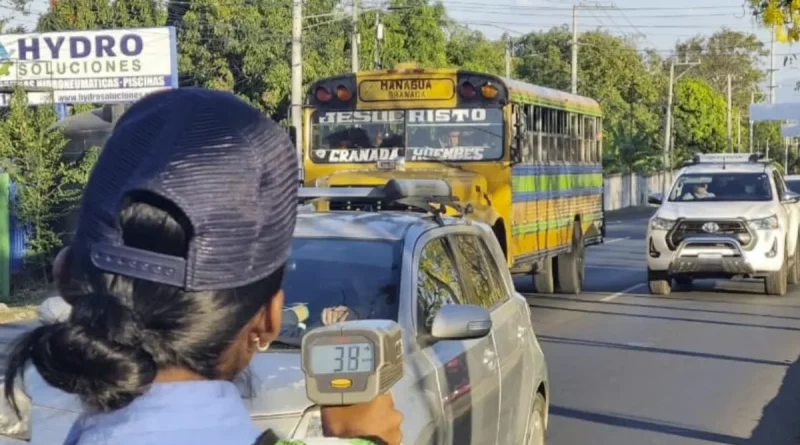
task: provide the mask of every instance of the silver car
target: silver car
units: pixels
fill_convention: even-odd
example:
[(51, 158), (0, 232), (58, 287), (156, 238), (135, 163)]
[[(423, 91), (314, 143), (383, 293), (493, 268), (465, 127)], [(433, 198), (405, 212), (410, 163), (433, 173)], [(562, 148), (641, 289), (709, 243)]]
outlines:
[[(413, 212), (300, 212), (284, 284), (287, 306), (304, 305), (309, 317), (288, 317), (284, 332), (268, 352), (258, 354), (251, 363), (250, 372), (237, 382), (257, 426), (288, 438), (322, 436), (319, 409), (307, 399), (300, 363), (299, 338), (302, 333), (323, 323), (323, 312), (346, 308), (349, 319), (391, 319), (403, 326), (405, 353), (404, 377), (392, 390), (398, 409), (404, 414), (403, 430), (404, 444), (510, 444), (543, 445), (548, 421), (549, 392), (546, 362), (531, 325), (529, 305), (515, 290), (500, 247), (489, 227), (458, 217), (437, 217)], [(32, 401), (27, 420), (14, 426), (8, 413), (0, 417), (0, 430), (18, 437), (0, 436), (0, 444), (56, 445), (62, 443), (82, 407), (76, 397), (52, 388), (31, 367), (24, 385)], [(454, 305), (475, 305), (481, 310), (471, 311), (491, 321), (482, 337), (474, 338), (475, 320), (458, 319), (465, 311), (449, 310)], [(446, 325), (447, 337), (434, 337), (430, 331), (435, 319), (438, 327)]]

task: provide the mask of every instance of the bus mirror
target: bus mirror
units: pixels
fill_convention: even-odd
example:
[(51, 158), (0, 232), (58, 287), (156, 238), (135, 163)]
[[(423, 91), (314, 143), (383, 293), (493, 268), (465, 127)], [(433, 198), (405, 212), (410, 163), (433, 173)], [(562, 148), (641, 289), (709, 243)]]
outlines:
[(522, 160), (522, 155), (521, 157), (523, 142), (523, 138), (522, 133), (518, 131), (514, 137), (514, 142), (510, 148), (510, 158), (512, 165), (520, 163)]
[(288, 128), (290, 139), (292, 143), (292, 144), (295, 148), (297, 147), (296, 132), (296, 128), (297, 127), (293, 126), (288, 127)]

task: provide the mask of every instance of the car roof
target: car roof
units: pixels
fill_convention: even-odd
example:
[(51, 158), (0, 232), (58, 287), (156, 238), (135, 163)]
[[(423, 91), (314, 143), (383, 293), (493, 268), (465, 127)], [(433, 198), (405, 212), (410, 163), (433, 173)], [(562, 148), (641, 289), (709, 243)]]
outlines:
[[(370, 212), (352, 211), (299, 211), (294, 234), (295, 238), (338, 238), (384, 240), (402, 240), (411, 227), (418, 226), (424, 229), (439, 227), (438, 223), (429, 215), (421, 213), (393, 211)], [(455, 217), (442, 217), (443, 224), (448, 226), (466, 224), (463, 219)]]
[(729, 163), (723, 166), (723, 164), (711, 163), (699, 164), (685, 167), (682, 173), (690, 173), (694, 174), (698, 173), (702, 174), (723, 173), (760, 173), (768, 171), (772, 168), (769, 164), (761, 163)]

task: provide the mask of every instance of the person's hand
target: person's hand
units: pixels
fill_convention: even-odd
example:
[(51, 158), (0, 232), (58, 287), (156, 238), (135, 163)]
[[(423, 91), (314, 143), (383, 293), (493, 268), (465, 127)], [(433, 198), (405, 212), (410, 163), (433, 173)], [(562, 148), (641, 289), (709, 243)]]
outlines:
[(341, 306), (337, 306), (326, 308), (322, 311), (321, 317), (323, 325), (327, 326), (336, 323), (345, 321), (349, 318), (350, 310), (347, 306), (343, 306), (339, 305)]
[(329, 406), (321, 408), (321, 417), (323, 430), (325, 437), (352, 438), (370, 436), (378, 437), (390, 445), (401, 445), (402, 435), (400, 427), (403, 419), (402, 414), (395, 409), (392, 396), (387, 394), (379, 396), (371, 402), (346, 406)]

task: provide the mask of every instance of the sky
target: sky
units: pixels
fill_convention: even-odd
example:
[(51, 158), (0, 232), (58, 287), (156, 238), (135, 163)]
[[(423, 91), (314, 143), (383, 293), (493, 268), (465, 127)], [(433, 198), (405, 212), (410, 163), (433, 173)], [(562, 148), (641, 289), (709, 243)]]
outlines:
[[(583, 5), (578, 14), (578, 30), (603, 29), (620, 36), (636, 37), (639, 48), (654, 48), (667, 58), (677, 43), (699, 34), (708, 35), (723, 27), (754, 33), (769, 47), (771, 39), (770, 31), (758, 26), (745, 4), (746, 0), (636, 0), (587, 1), (571, 0), (441, 0), (452, 18), (472, 28), (480, 30), (490, 38), (499, 38), (505, 31), (513, 36), (566, 24), (571, 26), (573, 5)], [(776, 83), (778, 87), (776, 93), (776, 102), (800, 102), (800, 92), (794, 91), (795, 84), (800, 78), (800, 59), (793, 65), (784, 66), (784, 58), (795, 53), (800, 54), (800, 44), (794, 45), (776, 43), (775, 50)], [(14, 21), (31, 30), (35, 25), (37, 16), (47, 9), (47, 0), (34, 0), (29, 17), (17, 16)], [(769, 58), (764, 59), (764, 68), (769, 69)], [(603, 9), (591, 9), (591, 5), (600, 5)], [(768, 91), (766, 81), (763, 90)], [(372, 0), (359, 0), (367, 3)]]
[[(603, 29), (620, 36), (637, 37), (639, 48), (655, 48), (665, 57), (669, 56), (678, 41), (685, 40), (699, 34), (710, 35), (722, 27), (754, 33), (769, 47), (771, 42), (771, 32), (757, 25), (748, 8), (742, 6), (746, 0), (671, 0), (667, 2), (659, 0), (624, 0), (585, 2), (565, 0), (442, 0), (452, 18), (473, 28), (479, 29), (489, 37), (496, 38), (508, 31), (512, 36), (565, 24), (572, 26), (572, 5), (598, 5), (606, 7), (600, 10), (578, 9), (578, 30)], [(776, 102), (800, 102), (800, 93), (793, 90), (800, 77), (800, 59), (793, 66), (784, 66), (785, 57), (794, 53), (800, 54), (800, 44), (792, 45), (776, 43), (775, 50), (776, 83), (778, 87), (776, 93)], [(769, 58), (764, 59), (764, 68), (769, 69)], [(764, 92), (769, 91), (765, 82)]]

